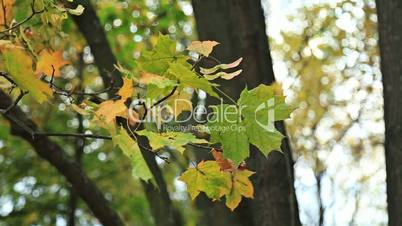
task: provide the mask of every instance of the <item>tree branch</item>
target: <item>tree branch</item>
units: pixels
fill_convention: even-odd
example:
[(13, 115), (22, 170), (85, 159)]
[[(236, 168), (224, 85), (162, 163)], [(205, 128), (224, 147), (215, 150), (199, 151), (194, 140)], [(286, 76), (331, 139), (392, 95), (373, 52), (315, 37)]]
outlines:
[(114, 87), (121, 87), (123, 83), (122, 77), (119, 71), (114, 67), (117, 63), (113, 53), (107, 40), (105, 32), (96, 14), (96, 11), (88, 0), (76, 0), (72, 3), (65, 0), (61, 0), (68, 8), (75, 8), (79, 5), (83, 5), (85, 9), (83, 14), (79, 16), (70, 15), (85, 38), (90, 48), (95, 60), (95, 63), (99, 71), (101, 77), (105, 86), (112, 83)]
[[(94, 56), (96, 65), (99, 70), (105, 86), (109, 85), (113, 80), (114, 87), (121, 87), (123, 83), (121, 73), (115, 69), (116, 61), (106, 37), (106, 35), (93, 7), (88, 0), (75, 0), (74, 3), (70, 3), (66, 0), (61, 1), (70, 8), (75, 8), (79, 3), (85, 7), (84, 13), (80, 16), (72, 16), (77, 26), (84, 36)], [(156, 225), (161, 226), (181, 226), (182, 224), (180, 215), (173, 206), (165, 183), (158, 183), (159, 187), (159, 190), (155, 188), (153, 194), (147, 196), (151, 209), (158, 210), (161, 215), (156, 215), (153, 210), (153, 215)], [(159, 167), (155, 161), (155, 155), (143, 148), (141, 148), (145, 155), (149, 154), (152, 157), (145, 157), (147, 164), (155, 178), (163, 178), (163, 175)], [(140, 139), (138, 143), (140, 147), (148, 147), (149, 145), (147, 140)], [(149, 187), (143, 183), (143, 189), (147, 192)], [(164, 203), (165, 205), (160, 206), (160, 203)], [(111, 92), (112, 96), (115, 93)]]
[[(93, 213), (104, 226), (120, 226), (124, 225), (117, 213), (112, 209), (102, 193), (87, 175), (84, 173), (76, 162), (68, 159), (61, 147), (50, 140), (47, 136), (41, 135), (32, 138), (32, 134), (28, 131), (35, 131), (37, 127), (32, 120), (30, 120), (20, 108), (15, 107), (6, 114), (2, 113), (5, 118), (10, 122), (12, 135), (13, 134), (20, 137), (30, 143), (38, 155), (46, 160), (56, 168), (70, 183), (76, 192), (85, 202)], [(13, 104), (13, 102), (9, 96), (2, 91), (0, 91), (0, 108), (4, 109)], [(11, 118), (10, 115), (24, 123), (26, 128), (22, 127)]]

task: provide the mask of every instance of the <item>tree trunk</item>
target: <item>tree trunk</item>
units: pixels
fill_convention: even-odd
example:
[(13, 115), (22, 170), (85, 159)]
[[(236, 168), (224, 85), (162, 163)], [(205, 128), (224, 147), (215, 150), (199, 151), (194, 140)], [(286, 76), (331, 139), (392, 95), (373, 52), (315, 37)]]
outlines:
[(385, 132), (385, 151), (387, 179), (387, 194), (389, 221), (389, 226), (398, 226), (402, 225), (402, 141), (402, 58), (402, 1), (398, 0), (376, 0), (379, 23), (379, 34), (381, 58), (381, 67), (384, 90), (384, 110)]
[[(230, 81), (221, 81), (222, 89), (232, 97), (238, 98), (244, 87), (253, 88), (262, 83), (269, 84), (274, 81), (274, 77), (265, 24), (265, 20), (260, 0), (192, 0), (197, 26), (198, 35), (200, 40), (215, 40), (222, 44), (216, 48), (214, 56), (224, 62), (231, 62), (238, 58), (243, 56), (242, 70), (243, 74)], [(249, 167), (257, 172), (253, 179), (255, 187), (255, 199), (244, 201), (236, 211), (240, 223), (245, 226), (287, 226), (300, 225), (297, 203), (293, 185), (293, 162), (288, 138), (283, 140), (282, 147), (284, 154), (273, 152), (267, 158), (253, 147), (251, 152), (251, 156), (247, 163)], [(209, 219), (203, 218), (204, 221), (211, 221), (209, 225), (213, 225), (214, 218), (211, 209), (204, 209), (205, 214)], [(281, 132), (285, 133), (283, 122), (276, 124)], [(232, 225), (228, 223), (224, 225)]]

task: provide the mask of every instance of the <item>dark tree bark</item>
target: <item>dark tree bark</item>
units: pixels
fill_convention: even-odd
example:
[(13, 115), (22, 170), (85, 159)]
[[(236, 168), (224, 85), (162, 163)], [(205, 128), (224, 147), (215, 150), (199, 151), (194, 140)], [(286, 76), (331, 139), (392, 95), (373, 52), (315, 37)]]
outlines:
[(79, 29), (85, 38), (90, 48), (95, 60), (98, 69), (101, 77), (105, 86), (109, 86), (113, 82), (113, 87), (121, 87), (123, 83), (122, 78), (120, 72), (116, 70), (114, 66), (117, 62), (109, 44), (107, 40), (105, 32), (97, 16), (95, 9), (91, 5), (89, 0), (75, 0), (72, 4), (66, 0), (62, 0), (63, 3), (72, 8), (76, 8), (79, 4), (83, 5), (85, 9), (83, 14), (79, 16), (71, 16)]
[[(124, 225), (117, 213), (112, 209), (102, 193), (81, 169), (78, 163), (69, 159), (59, 145), (53, 142), (47, 136), (41, 136), (33, 137), (31, 133), (27, 129), (34, 131), (36, 130), (36, 126), (33, 121), (30, 120), (20, 108), (14, 107), (11, 111), (2, 115), (10, 122), (12, 135), (13, 134), (20, 137), (30, 143), (38, 155), (49, 162), (51, 164), (63, 175), (72, 186), (76, 194), (77, 194), (82, 198), (94, 215), (104, 226), (120, 226)], [(9, 96), (2, 91), (0, 91), (0, 109), (5, 109), (13, 104), (13, 102)], [(27, 126), (27, 128), (21, 128), (21, 123)]]
[(170, 198), (166, 183), (162, 172), (155, 159), (155, 155), (149, 151), (151, 148), (148, 141), (146, 137), (138, 136), (138, 141), (142, 146), (147, 148), (149, 150), (141, 150), (145, 160), (153, 175), (155, 179), (157, 187), (156, 187), (151, 183), (142, 182), (144, 189), (144, 191), (150, 204), (151, 211), (154, 219), (157, 226), (182, 226), (183, 224), (181, 215), (179, 211), (174, 207), (171, 199)]
[(385, 132), (385, 155), (386, 159), (388, 215), (390, 226), (398, 226), (402, 225), (402, 137), (402, 47), (402, 1), (398, 0), (376, 0), (379, 23), (379, 34), (381, 58), (381, 67), (384, 91), (384, 110)]
[[(243, 87), (253, 88), (262, 83), (269, 84), (275, 81), (266, 32), (265, 20), (260, 0), (192, 0), (197, 26), (198, 35), (200, 40), (215, 40), (222, 44), (216, 48), (214, 56), (225, 62), (231, 62), (238, 58), (243, 57), (242, 69), (244, 73), (233, 80), (221, 82), (223, 90), (231, 96), (237, 99)], [(298, 209), (293, 183), (293, 162), (288, 139), (284, 139), (282, 145), (283, 154), (278, 152), (272, 152), (267, 158), (252, 146), (251, 156), (247, 163), (249, 167), (257, 172), (253, 180), (255, 187), (255, 198), (242, 203), (236, 211), (239, 218), (237, 222), (243, 225), (268, 226), (287, 226), (300, 225)], [(281, 132), (285, 133), (285, 128), (282, 121), (276, 125)], [(214, 225), (214, 217), (210, 217), (207, 225)], [(214, 215), (207, 208), (205, 216), (210, 216)], [(232, 225), (228, 221), (225, 225)]]

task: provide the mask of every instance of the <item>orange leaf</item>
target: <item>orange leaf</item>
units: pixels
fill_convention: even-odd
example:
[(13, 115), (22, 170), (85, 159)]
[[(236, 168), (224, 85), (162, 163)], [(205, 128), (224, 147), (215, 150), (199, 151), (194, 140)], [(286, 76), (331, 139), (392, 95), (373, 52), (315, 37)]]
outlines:
[(65, 60), (64, 61), (62, 51), (58, 51), (51, 53), (47, 50), (44, 50), (40, 52), (39, 57), (36, 68), (36, 74), (39, 75), (44, 74), (49, 76), (52, 75), (53, 71), (52, 65), (55, 68), (54, 75), (56, 77), (60, 77), (61, 75), (60, 68), (64, 66), (70, 62)]
[(223, 156), (223, 152), (219, 151), (215, 149), (212, 149), (212, 154), (214, 158), (219, 165), (221, 170), (224, 171), (232, 171), (236, 169), (235, 165), (234, 164), (231, 160), (225, 159)]
[(132, 83), (132, 80), (127, 78), (124, 78), (124, 82), (123, 85), (118, 92), (118, 94), (123, 100), (127, 100), (129, 98), (133, 95), (134, 91)]
[(107, 124), (112, 123), (115, 119), (117, 116), (127, 118), (128, 114), (128, 110), (125, 104), (124, 105), (125, 100), (117, 100), (119, 101), (107, 100), (109, 101), (105, 101), (100, 104), (98, 109), (95, 113), (96, 117), (97, 116)]

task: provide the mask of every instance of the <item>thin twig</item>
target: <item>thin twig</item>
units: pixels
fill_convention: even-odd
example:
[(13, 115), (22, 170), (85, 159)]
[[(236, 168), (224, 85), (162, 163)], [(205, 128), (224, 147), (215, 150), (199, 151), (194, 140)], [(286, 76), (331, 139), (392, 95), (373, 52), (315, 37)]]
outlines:
[(20, 90), (20, 94), (19, 95), (12, 105), (10, 105), (6, 110), (5, 108), (4, 113), (8, 113), (10, 111), (15, 107), (16, 107), (21, 100), (28, 92), (29, 91), (24, 91)]
[(195, 147), (204, 149), (209, 150), (210, 150), (214, 147), (207, 145), (201, 145), (192, 143), (188, 143), (187, 145)]
[(155, 107), (165, 101), (172, 96), (173, 96), (178, 87), (179, 86), (175, 86), (168, 95), (165, 96), (159, 100), (150, 107), (151, 108)]
[(40, 136), (57, 137), (74, 137), (85, 138), (100, 139), (107, 140), (111, 140), (112, 138), (111, 136), (99, 135), (89, 134), (71, 133), (59, 133), (41, 132), (33, 132), (34, 136)]
[(32, 5), (31, 3), (31, 8), (32, 12), (31, 15), (19, 22), (9, 28), (6, 29), (2, 31), (0, 31), (0, 33), (5, 33), (9, 31), (13, 30), (32, 19), (36, 14), (40, 14), (44, 12), (45, 10), (46, 9), (39, 10), (41, 11), (36, 11), (35, 8), (35, 0), (33, 0)]
[(7, 81), (11, 83), (11, 84), (16, 86), (16, 84), (14, 80), (5, 72), (0, 72), (0, 76), (5, 78)]
[(229, 100), (237, 106), (238, 106), (236, 101), (223, 91), (217, 87), (214, 87), (215, 89)]

